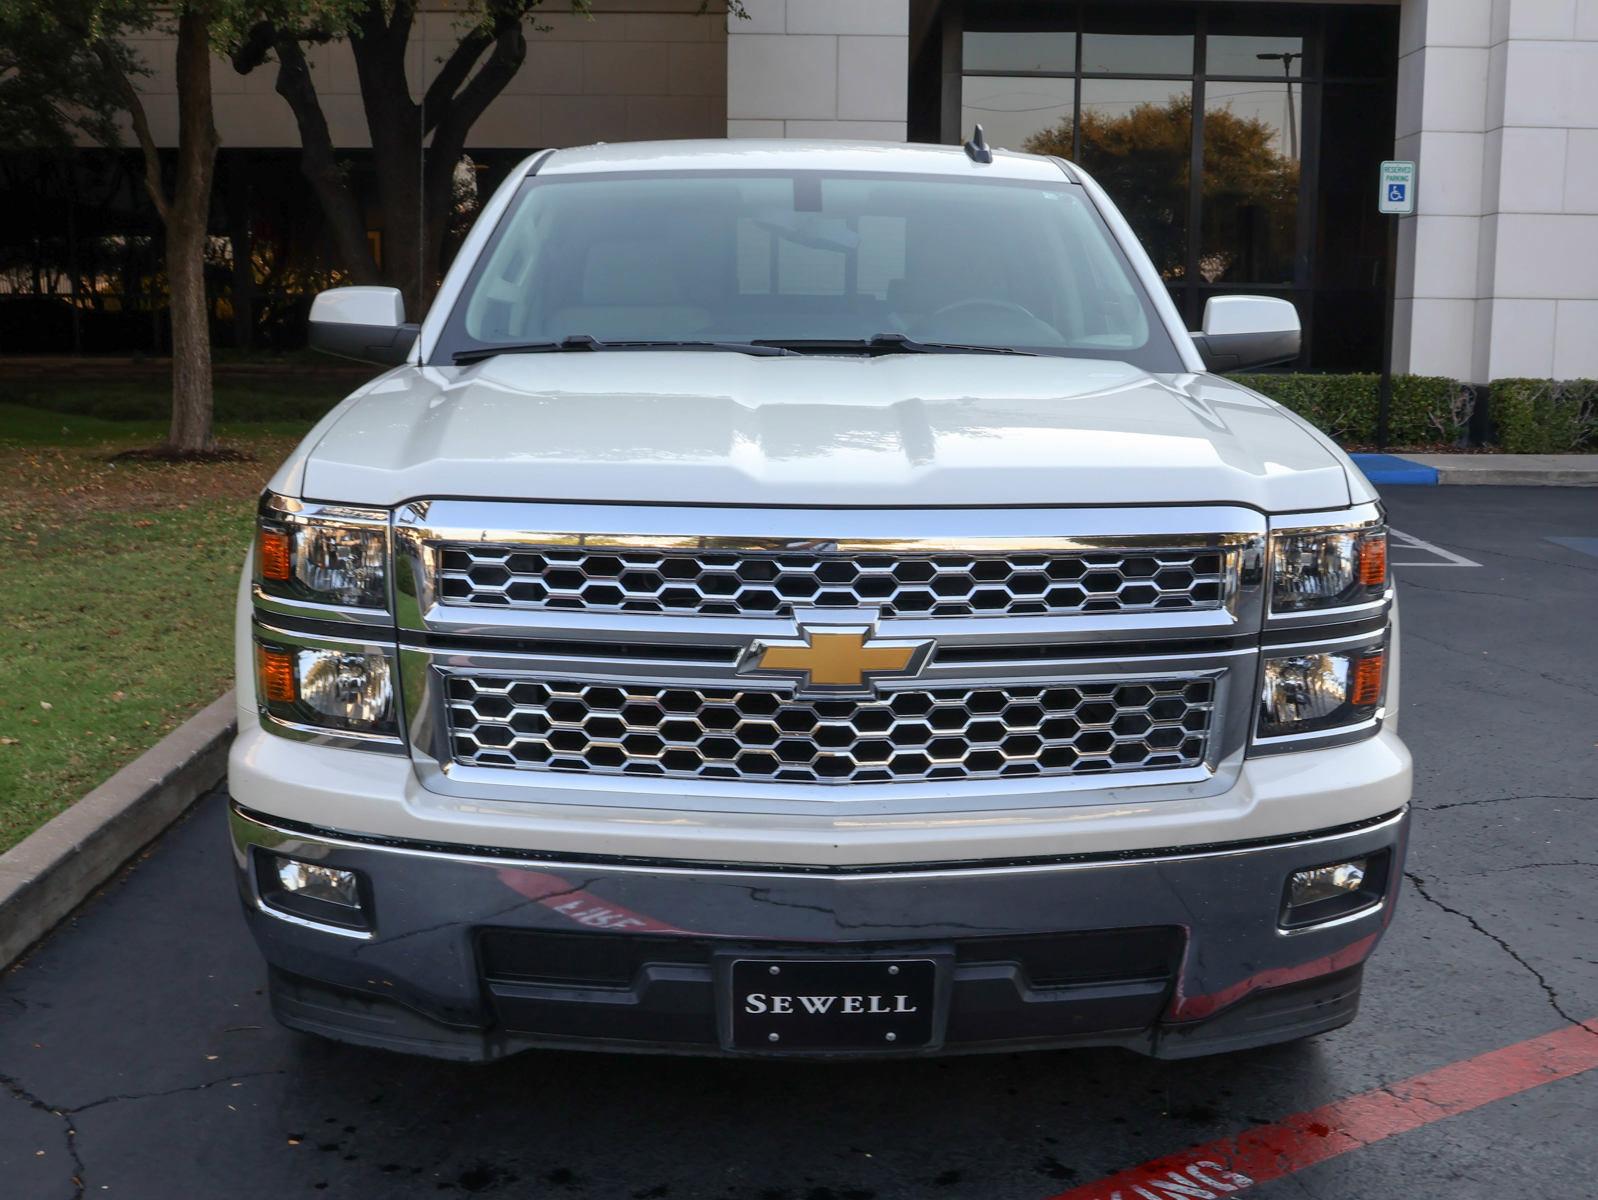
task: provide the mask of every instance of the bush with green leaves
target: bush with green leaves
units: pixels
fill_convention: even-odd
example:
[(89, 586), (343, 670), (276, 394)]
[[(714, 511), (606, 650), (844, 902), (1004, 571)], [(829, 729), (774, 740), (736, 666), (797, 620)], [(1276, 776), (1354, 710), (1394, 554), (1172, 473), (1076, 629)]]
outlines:
[[(1374, 374), (1251, 374), (1231, 377), (1299, 414), (1340, 443), (1347, 445), (1370, 445), (1376, 441), (1380, 377)], [(1393, 377), (1387, 442), (1394, 447), (1463, 443), (1475, 408), (1475, 392), (1469, 387), (1446, 377), (1403, 375)]]
[(1491, 413), (1499, 446), (1508, 453), (1565, 453), (1598, 449), (1598, 380), (1583, 379), (1563, 381), (1521, 378), (1496, 379), (1491, 385)]

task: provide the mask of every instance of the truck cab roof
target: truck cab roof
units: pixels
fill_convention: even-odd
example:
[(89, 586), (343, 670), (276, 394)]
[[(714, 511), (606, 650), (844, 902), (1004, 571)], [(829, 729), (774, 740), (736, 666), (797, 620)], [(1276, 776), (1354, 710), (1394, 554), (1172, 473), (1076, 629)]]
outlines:
[(645, 171), (805, 170), (959, 176), (976, 174), (991, 178), (1044, 181), (1070, 179), (1069, 168), (1051, 157), (994, 149), (991, 162), (976, 162), (960, 146), (856, 141), (765, 139), (708, 139), (589, 145), (531, 157), (522, 164), (522, 175), (536, 167), (539, 175), (582, 174)]

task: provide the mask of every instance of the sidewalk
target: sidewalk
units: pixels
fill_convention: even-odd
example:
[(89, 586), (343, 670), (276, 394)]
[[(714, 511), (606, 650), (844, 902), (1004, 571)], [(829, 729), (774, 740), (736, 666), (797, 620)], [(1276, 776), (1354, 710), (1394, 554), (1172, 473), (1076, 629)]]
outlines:
[(1357, 453), (1350, 455), (1372, 483), (1378, 486), (1405, 485), (1486, 485), (1598, 487), (1598, 454), (1410, 454), (1402, 455)]

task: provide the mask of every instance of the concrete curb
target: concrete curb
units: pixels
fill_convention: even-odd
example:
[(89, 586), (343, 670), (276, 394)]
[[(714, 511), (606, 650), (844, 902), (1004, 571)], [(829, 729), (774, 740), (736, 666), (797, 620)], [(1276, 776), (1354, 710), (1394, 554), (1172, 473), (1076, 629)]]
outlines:
[(1413, 462), (1437, 470), (1439, 485), (1538, 486), (1598, 486), (1598, 454), (1520, 454), (1440, 455), (1416, 454), (1408, 456)]
[(1355, 453), (1350, 456), (1373, 485), (1472, 486), (1527, 486), (1598, 487), (1598, 454), (1412, 454), (1400, 455)]
[(0, 857), (0, 970), (13, 963), (222, 778), (235, 726), (235, 696), (231, 689), (153, 747)]

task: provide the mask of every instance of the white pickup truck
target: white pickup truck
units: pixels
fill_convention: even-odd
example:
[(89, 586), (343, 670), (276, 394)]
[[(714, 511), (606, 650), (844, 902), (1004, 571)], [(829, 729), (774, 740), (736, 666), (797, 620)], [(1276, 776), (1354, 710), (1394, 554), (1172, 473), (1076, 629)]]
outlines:
[(239, 731), (230, 766), (232, 842), (243, 899), (283, 1023), (331, 1038), (472, 1061), (539, 1046), (735, 1055), (890, 1056), (1098, 1044), (1181, 1057), (1309, 1036), (1353, 1019), (1365, 962), (1392, 917), (1406, 839), (1412, 767), (1395, 728), (1398, 633), (1379, 497), (1339, 448), (1277, 404), (1213, 373), (1295, 357), (1299, 321), (1283, 300), (1226, 295), (1209, 301), (1201, 334), (1186, 332), (1158, 274), (1105, 193), (1074, 164), (989, 150), (979, 136), (965, 147), (746, 141), (594, 146), (531, 156), (490, 199), (420, 325), (406, 325), (398, 292), (362, 287), (323, 293), (312, 310), (313, 345), (393, 366), (331, 411), (269, 482), (237, 606)]

